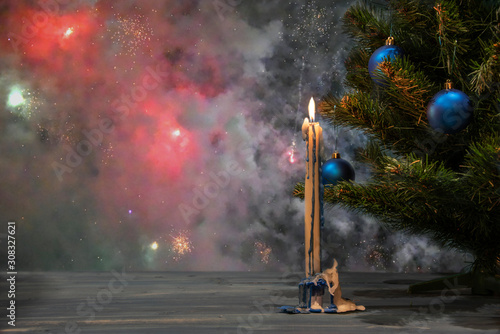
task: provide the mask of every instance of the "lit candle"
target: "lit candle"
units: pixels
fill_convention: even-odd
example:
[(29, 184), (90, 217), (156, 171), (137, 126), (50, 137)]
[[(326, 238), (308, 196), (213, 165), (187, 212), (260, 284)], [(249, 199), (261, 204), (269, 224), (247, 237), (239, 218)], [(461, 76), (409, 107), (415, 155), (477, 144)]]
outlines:
[(323, 142), (322, 129), (318, 122), (314, 122), (315, 112), (315, 104), (312, 97), (309, 104), (309, 121), (306, 117), (302, 126), (302, 130), (303, 138), (306, 142), (307, 153), (306, 160), (305, 193), (304, 199), (305, 201), (305, 264), (306, 278), (321, 272), (320, 243), (320, 230), (322, 218), (322, 204), (321, 159)]

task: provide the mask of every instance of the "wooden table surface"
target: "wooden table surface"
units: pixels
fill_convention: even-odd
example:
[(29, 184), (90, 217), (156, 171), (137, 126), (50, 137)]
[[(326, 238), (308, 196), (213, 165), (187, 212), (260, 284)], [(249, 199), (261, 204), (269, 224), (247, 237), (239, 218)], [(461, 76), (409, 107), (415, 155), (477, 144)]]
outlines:
[(259, 272), (128, 272), (120, 270), (105, 272), (19, 272), (16, 277), (15, 310), (15, 327), (9, 325), (7, 292), (9, 288), (6, 275), (1, 276), (1, 308), (0, 329), (5, 333), (229, 333), (500, 333), (500, 297), (471, 296), (469, 289), (454, 288), (418, 295), (408, 295), (406, 291), (408, 284), (439, 277), (439, 275), (390, 273), (339, 273), (343, 296), (365, 306), (367, 310), (341, 314), (286, 314), (277, 312), (280, 305), (298, 305), (298, 283), (302, 277), (299, 273)]

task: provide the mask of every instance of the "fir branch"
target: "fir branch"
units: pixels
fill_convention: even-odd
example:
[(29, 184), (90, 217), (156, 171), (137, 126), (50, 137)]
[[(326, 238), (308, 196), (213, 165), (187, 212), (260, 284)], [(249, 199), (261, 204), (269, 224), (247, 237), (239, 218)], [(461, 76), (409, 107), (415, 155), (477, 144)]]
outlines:
[(475, 102), (476, 100), (472, 123), (468, 126), (467, 131), (469, 137), (474, 140), (478, 140), (480, 138), (486, 138), (491, 135), (498, 134), (500, 127), (500, 82), (492, 84), (490, 89), (484, 92), (480, 96), (474, 97)]
[[(331, 205), (338, 204), (351, 210), (374, 216), (392, 228), (416, 234), (429, 236), (446, 246), (469, 250), (477, 254), (482, 254), (480, 262), (482, 267), (488, 267), (487, 260), (484, 264), (484, 252), (492, 252), (500, 255), (500, 244), (494, 244), (499, 232), (499, 224), (493, 225), (485, 219), (491, 212), (485, 215), (483, 210), (468, 199), (469, 193), (465, 192), (464, 183), (458, 178), (456, 173), (445, 168), (443, 164), (428, 162), (410, 155), (405, 161), (399, 161), (393, 158), (387, 158), (385, 162), (387, 176), (378, 178), (366, 184), (349, 183), (344, 181), (335, 186), (325, 186), (324, 200)], [(295, 188), (294, 195), (303, 199), (304, 193), (303, 184), (298, 184)]]
[(465, 157), (465, 162), (463, 166), (466, 170), (463, 175), (463, 179), (469, 188), (470, 200), (479, 205), (485, 204), (488, 211), (495, 210), (500, 211), (500, 138), (497, 134), (484, 139), (480, 142), (471, 143), (468, 153)]
[(358, 43), (367, 48), (374, 50), (380, 45), (380, 42), (373, 42), (384, 40), (389, 36), (390, 26), (387, 20), (383, 18), (383, 12), (365, 4), (358, 3), (349, 8), (342, 19), (344, 32)]
[(500, 42), (496, 42), (489, 47), (484, 46), (484, 42), (480, 41), (483, 47), (485, 54), (481, 63), (480, 63), (473, 59), (471, 68), (472, 67), (473, 71), (471, 74), (471, 81), (470, 81), (474, 91), (479, 94), (483, 92), (487, 89), (490, 89), (493, 84), (500, 82)]
[(431, 16), (428, 14), (430, 7), (425, 1), (415, 1), (409, 0), (399, 1), (391, 0), (391, 6), (395, 12), (394, 17), (394, 25), (403, 31), (411, 31), (420, 34), (428, 30), (432, 20)]
[(304, 183), (297, 183), (295, 186), (293, 193), (293, 196), (302, 199), (304, 199), (305, 191)]
[(408, 57), (398, 57), (392, 61), (386, 60), (379, 64), (380, 71), (375, 72), (385, 84), (384, 91), (401, 117), (403, 123), (399, 123), (398, 126), (417, 127), (426, 127), (427, 123), (425, 115), (427, 107), (427, 102), (432, 96), (431, 92), (436, 91), (436, 87), (434, 83), (430, 81), (422, 71), (417, 70)]
[(377, 103), (378, 101), (373, 100), (369, 94), (358, 92), (346, 95), (340, 100), (330, 95), (324, 98), (319, 107), (320, 114), (332, 125), (341, 125), (360, 129), (381, 139), (384, 140), (386, 136), (386, 130), (388, 126), (383, 124), (385, 120), (383, 116), (385, 108)]
[(345, 62), (345, 65), (347, 72), (344, 82), (347, 86), (363, 91), (370, 90), (373, 84), (368, 71), (368, 62), (371, 54), (368, 53), (365, 49), (359, 48), (352, 48)]
[(449, 74), (454, 70), (453, 66), (458, 66), (456, 56), (465, 53), (468, 49), (468, 42), (469, 40), (466, 36), (469, 31), (467, 27), (464, 23), (460, 14), (460, 5), (453, 0), (443, 0), (433, 8), (436, 10), (436, 18), (438, 26), (436, 34), (438, 38), (441, 49), (441, 58), (442, 64), (446, 67)]
[[(465, 134), (441, 139), (437, 137), (429, 143), (430, 137), (425, 123), (418, 125), (418, 118), (414, 118), (412, 122), (408, 122), (408, 116), (402, 111), (395, 107), (392, 102), (373, 99), (370, 94), (359, 92), (346, 95), (340, 100), (330, 95), (325, 97), (319, 106), (319, 112), (326, 121), (333, 125), (340, 125), (364, 131), (370, 138), (376, 139), (383, 145), (390, 148), (396, 154), (403, 155), (418, 151), (422, 155), (428, 152), (427, 144), (431, 144), (432, 158), (447, 161), (450, 166), (458, 167), (457, 162), (463, 155), (463, 139)], [(446, 140), (446, 145), (439, 145)]]
[(383, 162), (385, 156), (390, 156), (390, 150), (384, 146), (381, 142), (375, 139), (369, 139), (369, 140), (366, 146), (356, 154), (356, 160), (361, 162), (371, 167), (373, 172), (378, 172), (383, 169)]

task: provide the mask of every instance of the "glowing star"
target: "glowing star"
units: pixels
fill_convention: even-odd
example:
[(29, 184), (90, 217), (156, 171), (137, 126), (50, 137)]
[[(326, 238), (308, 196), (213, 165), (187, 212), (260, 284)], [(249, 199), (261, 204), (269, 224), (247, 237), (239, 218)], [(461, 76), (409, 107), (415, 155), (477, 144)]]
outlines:
[(14, 107), (15, 108), (21, 106), (24, 102), (25, 104), (25, 100), (22, 94), (22, 89), (21, 91), (18, 87), (14, 87), (10, 92), (9, 96), (8, 97), (7, 105), (10, 107)]
[(153, 242), (150, 247), (152, 248), (150, 249), (157, 250), (158, 248), (158, 243), (157, 242)]
[(65, 32), (63, 36), (64, 39), (65, 37), (65, 39), (70, 37), (70, 34), (71, 36), (74, 32), (74, 28), (73, 27), (69, 27), (71, 28), (68, 28)]

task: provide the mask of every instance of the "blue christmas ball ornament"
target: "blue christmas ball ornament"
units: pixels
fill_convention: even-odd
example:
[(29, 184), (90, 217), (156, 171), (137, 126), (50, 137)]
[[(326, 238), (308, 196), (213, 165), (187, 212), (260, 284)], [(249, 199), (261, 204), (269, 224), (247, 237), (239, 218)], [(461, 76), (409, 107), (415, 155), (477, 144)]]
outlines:
[(472, 120), (473, 106), (472, 102), (464, 92), (451, 88), (451, 82), (446, 82), (446, 88), (437, 93), (430, 101), (427, 108), (427, 116), (430, 126), (435, 130), (447, 134), (454, 134), (462, 130), (468, 126)]
[(341, 158), (340, 159), (340, 154), (336, 152), (337, 153), (332, 154), (332, 158), (325, 162), (322, 166), (322, 180), (324, 185), (336, 185), (340, 181), (349, 181), (355, 179), (355, 173), (353, 168), (349, 162)]
[(394, 45), (394, 39), (391, 37), (389, 37), (386, 42), (386, 45), (379, 48), (373, 53), (369, 60), (368, 67), (369, 73), (373, 81), (379, 85), (384, 85), (384, 81), (376, 77), (376, 74), (379, 69), (377, 69), (378, 65), (386, 59), (388, 58), (392, 61), (398, 56), (402, 56), (404, 53), (403, 49), (398, 46)]

